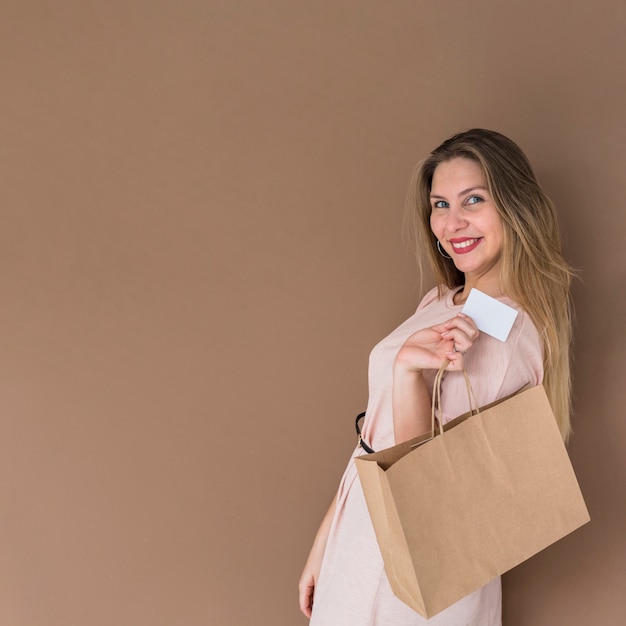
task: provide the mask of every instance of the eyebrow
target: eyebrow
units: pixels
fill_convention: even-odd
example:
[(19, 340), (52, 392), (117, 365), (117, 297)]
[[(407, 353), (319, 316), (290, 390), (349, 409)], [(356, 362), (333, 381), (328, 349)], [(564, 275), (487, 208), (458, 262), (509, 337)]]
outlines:
[[(476, 190), (488, 191), (487, 187), (481, 186), (476, 186), (465, 189), (458, 194), (459, 197)], [(430, 198), (446, 199), (444, 198), (446, 197), (438, 195), (434, 194), (430, 194)]]

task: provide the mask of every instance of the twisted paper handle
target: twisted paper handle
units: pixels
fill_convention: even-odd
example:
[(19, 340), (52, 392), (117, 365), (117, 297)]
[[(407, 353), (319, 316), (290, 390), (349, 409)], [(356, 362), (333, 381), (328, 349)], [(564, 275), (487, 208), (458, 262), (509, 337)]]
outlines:
[[(431, 411), (431, 438), (435, 438), (435, 415), (437, 407), (441, 414), (441, 383), (447, 367), (450, 362), (447, 358), (442, 364), (436, 374), (433, 387)], [(471, 415), (479, 413), (479, 408), (466, 371), (462, 370), (465, 379), (468, 398), (468, 402)], [(443, 434), (444, 430), (444, 426), (442, 420), (437, 420), (439, 424), (439, 434)]]

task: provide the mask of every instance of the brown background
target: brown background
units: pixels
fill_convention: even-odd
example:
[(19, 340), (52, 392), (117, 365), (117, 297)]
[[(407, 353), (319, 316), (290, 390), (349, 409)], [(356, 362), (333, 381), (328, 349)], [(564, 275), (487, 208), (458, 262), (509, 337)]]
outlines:
[(413, 164), (449, 134), (473, 126), (493, 127), (520, 142), (561, 212), (569, 259), (582, 273), (577, 288), (575, 435), (569, 449), (594, 521), (505, 578), (505, 625), (621, 625), (626, 607), (626, 549), (624, 375), (624, 169), (624, 31), (626, 12), (624, 1), (486, 0), (265, 0), (1, 0), (0, 5), (0, 624), (14, 626), (304, 625), (296, 607), (296, 583), (313, 535), (354, 444), (351, 419), (366, 403), (366, 363), (370, 348), (414, 310), (419, 296), (417, 277), (401, 228), (404, 195)]

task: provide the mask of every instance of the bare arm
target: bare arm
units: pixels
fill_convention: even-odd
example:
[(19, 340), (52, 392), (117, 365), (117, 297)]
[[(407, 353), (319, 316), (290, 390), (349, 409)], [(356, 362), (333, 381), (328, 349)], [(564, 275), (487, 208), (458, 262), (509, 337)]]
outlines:
[(447, 358), (450, 362), (446, 369), (450, 371), (460, 371), (463, 367), (463, 354), (472, 344), (478, 335), (478, 331), (473, 321), (462, 313), (447, 322), (418, 331), (409, 337), (398, 353), (394, 365), (394, 376), (392, 400), (395, 439), (397, 443), (419, 436), (429, 431), (431, 427), (431, 403), (430, 392), (423, 378), (423, 371), (427, 369), (438, 369)]
[(337, 497), (336, 495), (323, 519), (315, 538), (303, 571), (299, 581), (299, 605), (301, 610), (307, 618), (311, 618), (315, 589), (319, 576), (321, 565), (337, 503)]
[(402, 364), (396, 361), (394, 368), (394, 380), (392, 400), (395, 442), (399, 443), (424, 434), (431, 428), (431, 401), (428, 388), (423, 378), (422, 371), (412, 371), (405, 368)]

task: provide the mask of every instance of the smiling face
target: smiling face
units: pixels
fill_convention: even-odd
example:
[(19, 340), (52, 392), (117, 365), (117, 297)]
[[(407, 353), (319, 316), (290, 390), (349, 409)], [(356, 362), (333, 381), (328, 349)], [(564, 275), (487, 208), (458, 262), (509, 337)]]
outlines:
[(491, 295), (500, 295), (499, 265), (504, 235), (502, 221), (489, 192), (485, 175), (480, 165), (471, 159), (457, 157), (439, 164), (434, 171), (430, 194), (431, 212), (430, 221), (431, 229), (446, 253), (451, 257), (457, 269), (465, 274), (465, 296), (474, 286)]

